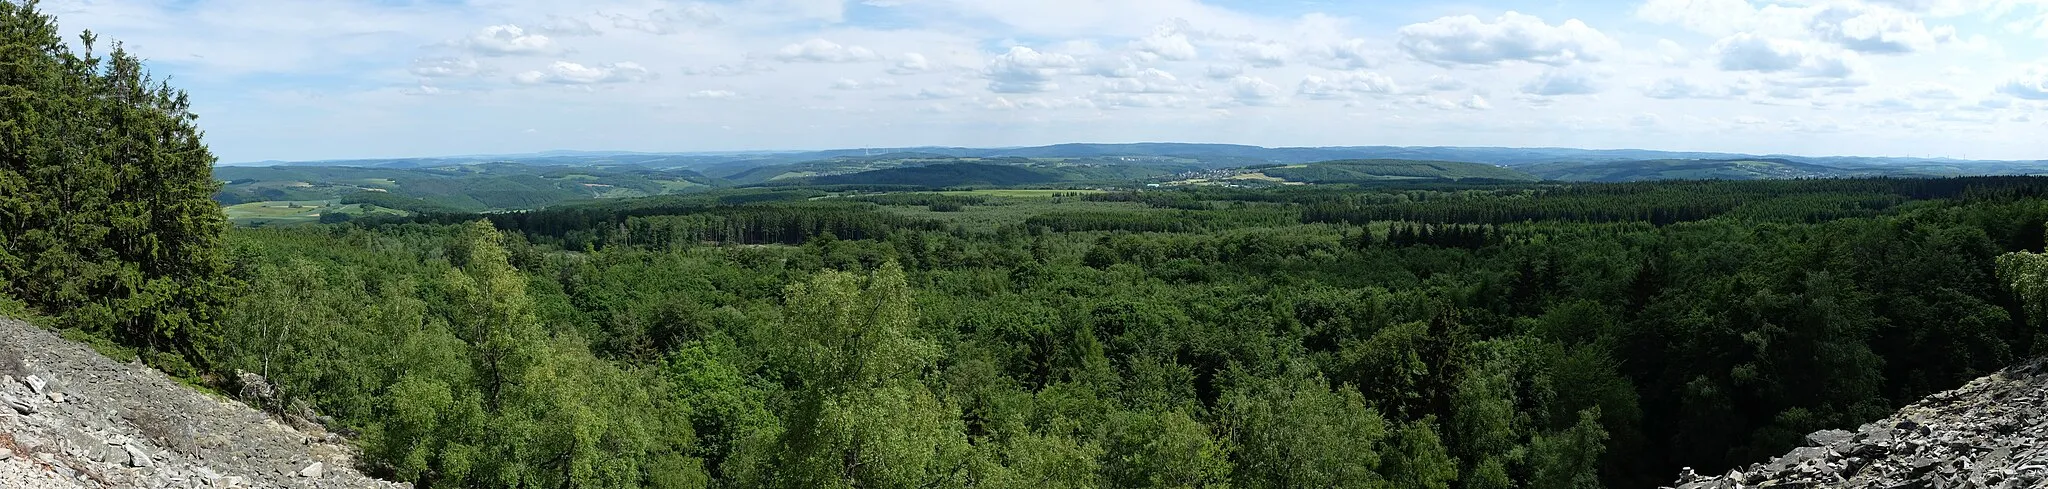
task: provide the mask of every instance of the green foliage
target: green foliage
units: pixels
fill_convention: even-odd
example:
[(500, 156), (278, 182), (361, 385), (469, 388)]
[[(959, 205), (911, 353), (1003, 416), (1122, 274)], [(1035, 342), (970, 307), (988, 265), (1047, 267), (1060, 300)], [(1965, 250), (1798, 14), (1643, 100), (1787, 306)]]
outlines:
[(115, 43), (110, 53), (95, 53), (100, 44), (89, 30), (74, 45), (59, 38), (56, 23), (33, 2), (0, 1), (0, 88), (0, 217), (0, 291), (29, 308), (49, 314), (63, 328), (139, 350), (143, 358), (177, 376), (194, 376), (215, 360), (206, 346), (221, 342), (217, 327), (235, 285), (228, 275), (222, 240), (227, 224), (212, 197), (218, 186), (210, 175), (214, 158), (203, 143), (187, 95), (148, 75), (139, 59)]
[[(1843, 181), (1201, 191), (1102, 200), (914, 195), (831, 198), (817, 189), (660, 197), (492, 216), (432, 216), (323, 228), (234, 231), (234, 276), (250, 284), (224, 324), (220, 367), (268, 372), (290, 402), (305, 401), (356, 433), (378, 473), (436, 487), (1632, 487), (1663, 483), (1679, 465), (1714, 470), (1781, 452), (1811, 430), (1855, 425), (1999, 367), (2036, 347), (2032, 287), (2029, 254), (2002, 255), (2041, 245), (2048, 180), (1991, 178), (1932, 181)], [(1305, 219), (1334, 204), (1376, 217), (1342, 224)], [(976, 200), (959, 217), (934, 217), (926, 205)], [(1854, 212), (1811, 212), (1801, 202), (1854, 202)]]
[(1264, 174), (1291, 181), (1323, 184), (1415, 179), (1522, 181), (1536, 181), (1537, 177), (1512, 169), (1487, 164), (1441, 161), (1396, 160), (1337, 160), (1297, 166), (1285, 166), (1263, 170)]

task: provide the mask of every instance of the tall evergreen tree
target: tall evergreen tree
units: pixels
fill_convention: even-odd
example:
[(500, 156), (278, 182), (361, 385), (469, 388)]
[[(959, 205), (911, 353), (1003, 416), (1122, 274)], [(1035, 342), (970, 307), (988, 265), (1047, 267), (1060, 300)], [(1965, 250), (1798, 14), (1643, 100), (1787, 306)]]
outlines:
[(98, 41), (90, 31), (80, 35), (78, 52), (62, 41), (53, 18), (40, 12), (36, 0), (0, 1), (0, 71), (0, 279), (6, 279), (4, 291), (36, 309), (59, 318), (63, 326), (96, 334), (142, 350), (151, 362), (176, 374), (192, 374), (208, 366), (207, 345), (217, 343), (217, 326), (234, 283), (228, 274), (222, 238), (228, 224), (211, 196), (219, 189), (210, 172), (215, 159), (203, 143), (186, 94), (146, 74), (140, 60), (117, 44), (104, 58), (93, 53)]

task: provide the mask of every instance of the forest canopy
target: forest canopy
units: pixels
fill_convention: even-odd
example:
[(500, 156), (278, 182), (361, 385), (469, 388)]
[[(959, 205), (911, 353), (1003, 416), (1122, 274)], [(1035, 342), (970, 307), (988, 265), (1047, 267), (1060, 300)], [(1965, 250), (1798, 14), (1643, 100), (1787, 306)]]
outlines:
[(185, 94), (151, 78), (120, 46), (99, 55), (92, 33), (69, 45), (32, 2), (0, 1), (0, 315), (40, 315), (72, 337), (135, 353), (171, 374), (228, 391), (246, 370), (278, 387), (259, 407), (351, 436), (369, 472), (426, 487), (1367, 488), (1646, 487), (1664, 483), (1683, 465), (1709, 473), (1781, 453), (1815, 430), (1853, 426), (2048, 349), (2041, 322), (2048, 298), (2046, 177), (1559, 184), (1499, 178), (1265, 189), (918, 192), (847, 180), (842, 186), (735, 190), (480, 214), (421, 200), (356, 196), (413, 212), (288, 228), (230, 229), (213, 197), (220, 188)]

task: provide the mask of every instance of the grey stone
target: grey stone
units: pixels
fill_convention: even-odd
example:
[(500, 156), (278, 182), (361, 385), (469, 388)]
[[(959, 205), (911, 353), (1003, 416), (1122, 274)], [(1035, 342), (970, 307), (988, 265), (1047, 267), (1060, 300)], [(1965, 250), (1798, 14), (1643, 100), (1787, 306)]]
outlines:
[(13, 450), (5, 448), (0, 448), (0, 461), (4, 461), (12, 459), (14, 455)]
[(5, 404), (16, 412), (22, 415), (31, 415), (37, 412), (37, 408), (23, 400), (14, 398), (10, 396), (0, 395), (0, 402)]
[(1854, 435), (1847, 431), (1841, 430), (1824, 430), (1812, 433), (1806, 436), (1806, 441), (1817, 446), (1832, 446), (1849, 441)]
[(324, 469), (324, 464), (320, 462), (315, 462), (305, 468), (297, 472), (297, 475), (301, 477), (312, 478), (318, 478), (322, 477)]
[(44, 394), (47, 387), (47, 381), (35, 375), (29, 375), (24, 378), (24, 383), (30, 388), (32, 392), (39, 395)]
[(141, 449), (132, 444), (128, 445), (123, 445), (123, 449), (129, 457), (127, 464), (132, 467), (144, 468), (151, 467), (153, 463), (152, 459)]

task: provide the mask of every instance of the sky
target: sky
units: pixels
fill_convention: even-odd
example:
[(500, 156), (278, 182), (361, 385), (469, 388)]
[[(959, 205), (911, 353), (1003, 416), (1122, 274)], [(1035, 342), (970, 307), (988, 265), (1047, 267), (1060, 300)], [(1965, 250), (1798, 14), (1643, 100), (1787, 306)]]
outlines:
[(1192, 142), (1290, 146), (1486, 146), (1616, 148), (1825, 155), (2048, 159), (2048, 0), (1650, 0), (1644, 1), (928, 0), (43, 0), (66, 33), (89, 29), (145, 58), (151, 71), (189, 92), (212, 150), (225, 162), (516, 153), (551, 150), (710, 151), (932, 146), (1006, 147), (1076, 142)]

